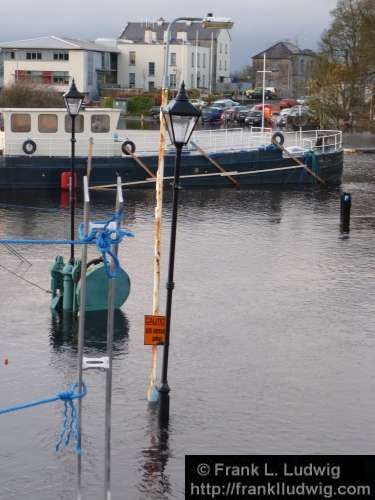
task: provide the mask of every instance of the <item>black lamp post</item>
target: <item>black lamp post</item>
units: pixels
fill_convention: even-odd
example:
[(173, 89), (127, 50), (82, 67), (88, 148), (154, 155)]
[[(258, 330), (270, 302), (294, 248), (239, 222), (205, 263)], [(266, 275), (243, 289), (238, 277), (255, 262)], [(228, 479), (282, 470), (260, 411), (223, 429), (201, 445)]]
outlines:
[(166, 286), (167, 290), (166, 313), (166, 334), (163, 353), (162, 373), (161, 384), (159, 388), (161, 396), (161, 405), (166, 406), (168, 399), (170, 390), (167, 378), (169, 349), (172, 296), (174, 285), (173, 281), (176, 237), (177, 222), (179, 183), (182, 147), (187, 145), (199, 119), (201, 113), (189, 102), (183, 82), (175, 99), (170, 102), (166, 108), (162, 109), (162, 112), (171, 142), (176, 146), (176, 156), (174, 174), (173, 191), (172, 215), (169, 258), (168, 280)]
[[(70, 195), (71, 219), (71, 240), (73, 241), (75, 238), (74, 218), (75, 214), (75, 143), (76, 142), (75, 135), (75, 120), (78, 115), (85, 96), (77, 90), (74, 79), (73, 79), (69, 90), (64, 95), (65, 105), (68, 113), (71, 118), (71, 172)], [(70, 264), (74, 265), (74, 244), (71, 244), (70, 255)]]

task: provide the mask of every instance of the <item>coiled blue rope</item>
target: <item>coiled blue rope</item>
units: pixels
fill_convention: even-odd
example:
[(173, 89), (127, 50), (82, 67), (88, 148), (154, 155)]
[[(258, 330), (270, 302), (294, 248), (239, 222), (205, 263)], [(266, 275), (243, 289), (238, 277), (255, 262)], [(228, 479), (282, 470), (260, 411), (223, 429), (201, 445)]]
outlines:
[[(110, 279), (115, 278), (118, 276), (120, 269), (120, 264), (118, 259), (114, 252), (112, 252), (111, 247), (120, 243), (124, 237), (133, 237), (134, 233), (118, 228), (112, 229), (109, 227), (112, 222), (120, 222), (123, 213), (120, 211), (115, 213), (113, 217), (106, 222), (97, 221), (94, 223), (104, 225), (104, 228), (93, 228), (88, 235), (84, 235), (83, 231), (84, 227), (83, 223), (80, 224), (79, 231), (80, 241), (87, 244), (95, 242), (98, 250), (102, 255), (103, 262), (107, 275)], [(113, 270), (111, 270), (111, 265), (108, 257), (112, 260), (113, 266)]]
[[(98, 228), (92, 229), (88, 235), (84, 235), (82, 222), (79, 227), (79, 240), (49, 239), (40, 240), (30, 239), (0, 239), (0, 244), (29, 244), (48, 245), (53, 244), (60, 245), (69, 245), (96, 244), (98, 250), (102, 255), (105, 270), (109, 278), (116, 278), (120, 270), (120, 264), (118, 258), (111, 250), (111, 246), (118, 244), (126, 237), (133, 237), (134, 233), (118, 228), (112, 229), (108, 226), (113, 222), (120, 222), (123, 213), (119, 210), (112, 218), (105, 222), (95, 222), (98, 224), (102, 224), (103, 228)], [(109, 257), (113, 263), (113, 270), (112, 272)]]
[(66, 447), (69, 445), (72, 434), (74, 441), (74, 447), (77, 454), (80, 454), (82, 451), (79, 444), (78, 417), (74, 402), (74, 400), (83, 398), (87, 393), (86, 385), (82, 381), (81, 391), (79, 391), (79, 383), (77, 382), (72, 384), (69, 390), (60, 392), (56, 396), (39, 400), (32, 402), (13, 406), (8, 408), (0, 409), (0, 415), (34, 407), (58, 401), (60, 400), (64, 402), (64, 418), (62, 427), (58, 441), (55, 448), (57, 453), (63, 443)]

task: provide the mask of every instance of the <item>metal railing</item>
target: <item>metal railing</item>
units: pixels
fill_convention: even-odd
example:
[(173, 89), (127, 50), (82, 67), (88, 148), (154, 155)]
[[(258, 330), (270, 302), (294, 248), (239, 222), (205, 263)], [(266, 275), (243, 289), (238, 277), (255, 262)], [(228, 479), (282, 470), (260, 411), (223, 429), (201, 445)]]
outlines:
[[(192, 140), (209, 152), (236, 151), (255, 149), (270, 144), (273, 132), (271, 129), (263, 129), (254, 127), (250, 129), (237, 128), (214, 130), (199, 130), (194, 133)], [(119, 157), (124, 156), (121, 147), (125, 139), (135, 142), (137, 154), (142, 155), (157, 154), (158, 149), (159, 131), (121, 130), (112, 136), (104, 138), (94, 138), (93, 149), (93, 155), (101, 157)], [(286, 148), (294, 148), (301, 151), (313, 150), (320, 153), (342, 150), (342, 132), (331, 130), (315, 130), (317, 131), (283, 132)], [(36, 144), (36, 155), (51, 157), (62, 156), (70, 156), (70, 141), (65, 139), (45, 138), (31, 138)], [(2, 146), (3, 136), (0, 131), (0, 149), (4, 149), (4, 154), (8, 156), (14, 156), (25, 155), (22, 148), (25, 138), (14, 141), (8, 141)], [(89, 137), (82, 137), (77, 139), (76, 148), (76, 156), (87, 157)], [(189, 146), (186, 150), (193, 152), (195, 147)]]

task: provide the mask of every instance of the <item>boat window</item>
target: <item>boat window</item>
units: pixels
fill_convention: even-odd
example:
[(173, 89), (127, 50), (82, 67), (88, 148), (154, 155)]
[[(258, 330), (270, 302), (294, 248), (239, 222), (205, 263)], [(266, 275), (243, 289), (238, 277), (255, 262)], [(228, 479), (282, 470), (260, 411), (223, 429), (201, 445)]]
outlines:
[(91, 117), (91, 131), (94, 133), (104, 133), (109, 132), (110, 128), (110, 119), (109, 115), (102, 114), (98, 115), (93, 114)]
[(12, 132), (30, 132), (31, 128), (31, 118), (30, 114), (18, 113), (13, 113), (11, 116), (11, 128)]
[[(75, 119), (75, 132), (78, 133), (82, 133), (84, 130), (84, 116), (82, 115), (77, 115)], [(70, 115), (66, 114), (65, 117), (65, 132), (70, 133), (71, 133), (72, 129), (71, 124), (72, 119), (71, 119)]]
[(38, 131), (41, 133), (53, 133), (57, 132), (58, 128), (58, 122), (57, 115), (55, 114), (39, 114), (38, 117)]

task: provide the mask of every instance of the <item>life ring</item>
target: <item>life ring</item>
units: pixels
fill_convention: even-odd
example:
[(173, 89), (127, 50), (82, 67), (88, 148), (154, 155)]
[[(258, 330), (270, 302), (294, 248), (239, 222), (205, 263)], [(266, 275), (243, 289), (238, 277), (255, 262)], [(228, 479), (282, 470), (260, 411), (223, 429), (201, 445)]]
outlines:
[[(136, 150), (136, 147), (133, 141), (128, 140), (124, 142), (123, 143), (121, 147), (123, 153), (127, 155), (134, 154)], [(129, 151), (130, 149), (131, 153)]]
[(285, 140), (284, 135), (280, 132), (276, 132), (272, 135), (271, 142), (276, 145), (281, 146), (283, 145)]
[(33, 141), (29, 139), (24, 142), (22, 147), (25, 154), (30, 155), (36, 152), (36, 143)]

